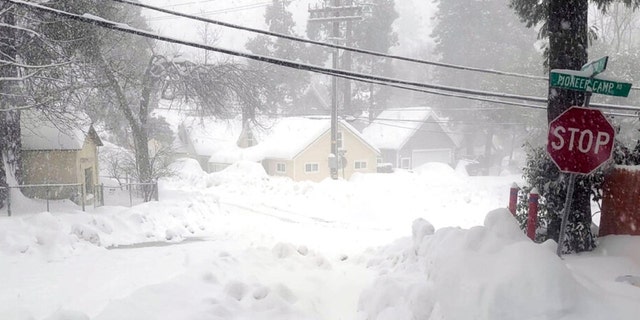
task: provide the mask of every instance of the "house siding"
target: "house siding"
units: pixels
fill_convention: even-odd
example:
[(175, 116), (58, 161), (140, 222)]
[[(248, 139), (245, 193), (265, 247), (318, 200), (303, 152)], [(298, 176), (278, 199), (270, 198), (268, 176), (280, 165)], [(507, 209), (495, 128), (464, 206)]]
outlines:
[[(288, 177), (295, 180), (294, 171), (294, 161), (290, 160), (274, 159), (267, 159), (261, 162), (264, 168), (266, 173), (271, 176), (275, 176)], [(286, 168), (285, 173), (277, 172), (276, 168), (278, 163), (284, 163)]]
[[(294, 181), (308, 180), (318, 182), (330, 177), (330, 173), (328, 159), (330, 148), (330, 131), (325, 133), (308, 148), (298, 155), (295, 159), (295, 164)], [(343, 148), (346, 152), (345, 156), (347, 163), (344, 169), (338, 169), (339, 177), (346, 179), (350, 179), (355, 172), (364, 173), (374, 173), (378, 170), (376, 165), (378, 153), (367, 145), (349, 130), (343, 126), (339, 126), (339, 130), (343, 133)], [(305, 165), (308, 163), (318, 163), (318, 172), (310, 173), (305, 172)], [(367, 169), (360, 169), (356, 170), (354, 166), (355, 161), (367, 161)]]
[[(441, 127), (432, 116), (428, 118), (428, 119), (404, 145), (398, 153), (396, 163), (395, 161), (396, 167), (400, 167), (400, 159), (405, 158), (412, 159), (414, 149), (415, 150), (450, 150), (452, 155), (450, 161), (446, 163), (450, 165), (454, 162), (453, 156), (455, 151), (455, 144), (447, 133), (443, 131)], [(414, 168), (422, 164), (422, 163), (415, 164), (411, 163), (409, 168)]]
[[(22, 150), (24, 176), (24, 184), (29, 185), (52, 184), (85, 184), (85, 170), (91, 168), (93, 173), (91, 179), (95, 185), (99, 183), (99, 172), (97, 152), (97, 145), (90, 139), (85, 139), (83, 149), (79, 150)], [(56, 187), (49, 190), (39, 187), (28, 187), (21, 190), (26, 196), (34, 198), (65, 199), (72, 199), (76, 197), (80, 190), (76, 187)], [(89, 186), (84, 190), (91, 193), (93, 186)]]

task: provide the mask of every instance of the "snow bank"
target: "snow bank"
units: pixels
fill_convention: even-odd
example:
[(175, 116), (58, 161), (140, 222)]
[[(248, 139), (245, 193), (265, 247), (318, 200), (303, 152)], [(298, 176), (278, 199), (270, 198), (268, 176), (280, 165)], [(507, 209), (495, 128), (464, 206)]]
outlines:
[(37, 214), (17, 215), (11, 218), (5, 217), (0, 218), (0, 253), (9, 256), (26, 254), (43, 257), (48, 260), (56, 260), (70, 256), (76, 251), (158, 241), (179, 241), (188, 237), (194, 237), (210, 234), (206, 232), (213, 230), (215, 225), (211, 215), (215, 213), (218, 204), (215, 198), (207, 197), (200, 197), (187, 201), (175, 201), (151, 202), (130, 208), (116, 207), (107, 207), (99, 208), (92, 212), (56, 213), (43, 212)]
[(620, 318), (621, 314), (601, 301), (596, 304), (596, 296), (576, 280), (572, 272), (563, 261), (554, 254), (555, 243), (534, 244), (525, 237), (510, 214), (505, 208), (488, 213), (484, 225), (465, 230), (457, 228), (445, 228), (432, 233), (432, 229), (426, 221), (419, 220), (414, 223), (412, 239), (401, 240), (384, 249), (369, 264), (379, 272), (378, 279), (362, 294), (359, 305), (361, 319), (492, 319), (587, 319)]

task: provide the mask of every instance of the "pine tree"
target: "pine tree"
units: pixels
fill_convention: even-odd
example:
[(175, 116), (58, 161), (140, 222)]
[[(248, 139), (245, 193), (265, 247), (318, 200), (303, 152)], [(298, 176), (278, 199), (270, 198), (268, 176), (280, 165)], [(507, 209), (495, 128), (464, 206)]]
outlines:
[[(266, 90), (268, 94), (266, 103), (270, 106), (271, 111), (277, 113), (290, 113), (308, 86), (309, 80), (309, 73), (273, 65), (266, 65), (251, 61), (250, 66), (254, 68), (263, 68), (269, 76)], [(302, 43), (280, 38), (271, 37), (264, 35), (259, 35), (247, 42), (246, 47), (252, 53), (300, 62), (308, 62), (307, 48)], [(268, 26), (269, 31), (298, 37), (294, 30), (295, 24), (291, 12), (286, 8), (291, 4), (291, 0), (272, 0), (271, 4), (266, 8), (264, 19)]]
[[(393, 23), (398, 17), (394, 0), (373, 0), (363, 4), (370, 7), (370, 14), (365, 15), (364, 20), (354, 23), (352, 41), (349, 45), (362, 49), (384, 53), (389, 53), (390, 49), (398, 44), (398, 35), (393, 29)], [(385, 86), (377, 86), (356, 82), (352, 94), (354, 98), (352, 109), (350, 113), (355, 114), (363, 110), (368, 110), (371, 118), (375, 118), (379, 113), (388, 107), (387, 105), (392, 94), (392, 90)], [(394, 76), (392, 63), (389, 59), (367, 55), (354, 55), (352, 69), (358, 72), (374, 74), (389, 77)]]
[[(432, 33), (435, 43), (435, 55), (439, 56), (441, 62), (490, 69), (529, 74), (541, 73), (538, 56), (534, 49), (537, 33), (521, 25), (517, 16), (509, 9), (507, 0), (468, 1), (462, 0), (443, 0), (438, 2), (438, 10), (435, 16), (436, 23)], [(470, 123), (462, 129), (465, 133), (462, 141), (466, 156), (476, 157), (474, 147), (484, 145), (484, 153), (481, 165), (487, 168), (496, 163), (505, 155), (493, 149), (493, 136), (499, 136), (504, 141), (511, 141), (515, 135), (525, 136), (526, 125), (495, 126), (495, 123), (534, 123), (541, 114), (537, 111), (525, 110), (510, 106), (503, 106), (481, 102), (443, 97), (433, 98), (433, 105), (441, 106), (441, 112), (448, 117)], [(440, 68), (435, 68), (433, 78), (437, 83), (444, 85), (497, 92), (506, 92), (527, 95), (540, 95), (546, 85), (543, 81), (502, 76), (489, 75), (481, 73)]]

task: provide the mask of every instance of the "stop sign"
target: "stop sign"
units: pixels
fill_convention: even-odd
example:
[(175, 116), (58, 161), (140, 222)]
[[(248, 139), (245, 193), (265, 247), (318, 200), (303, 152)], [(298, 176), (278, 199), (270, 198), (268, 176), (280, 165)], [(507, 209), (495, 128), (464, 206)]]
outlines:
[(550, 123), (549, 128), (547, 150), (554, 162), (562, 172), (588, 174), (595, 170), (604, 163), (610, 159), (612, 155), (615, 135), (614, 128), (599, 110), (573, 106), (567, 110)]

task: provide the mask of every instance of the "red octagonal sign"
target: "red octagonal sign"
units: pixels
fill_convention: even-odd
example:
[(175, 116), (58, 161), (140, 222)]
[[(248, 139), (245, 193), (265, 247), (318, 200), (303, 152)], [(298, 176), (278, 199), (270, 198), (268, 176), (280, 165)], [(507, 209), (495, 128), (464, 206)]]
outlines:
[(599, 110), (573, 106), (567, 110), (549, 124), (549, 128), (547, 150), (554, 162), (562, 172), (588, 174), (592, 172), (612, 157), (615, 134), (614, 128)]

